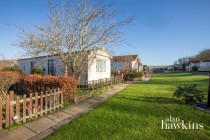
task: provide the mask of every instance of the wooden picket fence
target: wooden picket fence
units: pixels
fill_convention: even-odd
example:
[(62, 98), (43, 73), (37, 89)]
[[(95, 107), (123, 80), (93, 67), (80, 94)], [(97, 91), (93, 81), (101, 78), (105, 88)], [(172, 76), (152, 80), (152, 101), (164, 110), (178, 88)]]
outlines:
[(85, 90), (95, 90), (99, 88), (110, 86), (116, 85), (117, 84), (122, 83), (122, 79), (121, 76), (113, 76), (115, 77), (101, 79), (97, 80), (87, 81), (80, 82), (77, 88)]
[(63, 95), (60, 89), (54, 89), (56, 90), (51, 90), (44, 94), (42, 91), (38, 96), (38, 92), (34, 94), (30, 93), (28, 99), (26, 95), (23, 96), (23, 99), (20, 99), (20, 96), (17, 96), (15, 100), (14, 97), (14, 91), (10, 91), (10, 94), (6, 96), (6, 99), (3, 99), (0, 95), (0, 130), (14, 124), (15, 123), (17, 124), (21, 122), (25, 122), (28, 120), (42, 116), (52, 112), (59, 108), (63, 108)]

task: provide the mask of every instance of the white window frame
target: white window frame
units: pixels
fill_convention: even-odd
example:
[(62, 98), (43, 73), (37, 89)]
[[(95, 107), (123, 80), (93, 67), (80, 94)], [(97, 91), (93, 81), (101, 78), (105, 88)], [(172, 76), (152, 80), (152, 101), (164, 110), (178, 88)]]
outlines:
[(96, 62), (96, 73), (105, 73), (106, 71), (106, 60), (101, 59), (97, 59)]

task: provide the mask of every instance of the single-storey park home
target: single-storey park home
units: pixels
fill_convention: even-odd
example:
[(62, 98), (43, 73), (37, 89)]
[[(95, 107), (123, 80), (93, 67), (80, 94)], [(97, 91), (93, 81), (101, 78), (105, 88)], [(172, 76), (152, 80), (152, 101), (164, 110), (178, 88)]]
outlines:
[(113, 56), (113, 58), (111, 62), (111, 67), (112, 71), (116, 71), (120, 72), (126, 69), (130, 69), (139, 71), (143, 70), (143, 68), (142, 64), (138, 55), (125, 55), (123, 56)]
[(207, 61), (200, 61), (199, 64), (198, 71), (203, 72), (210, 72), (210, 60), (205, 60)]
[(188, 65), (188, 66), (185, 67), (186, 71), (194, 71), (192, 69), (193, 67), (197, 67), (199, 69), (196, 69), (200, 72), (210, 72), (210, 60), (205, 60), (207, 61), (190, 61)]
[(185, 70), (188, 71), (192, 71), (192, 67), (195, 67), (193, 66), (198, 67), (200, 66), (200, 61), (196, 60), (193, 60), (189, 62), (188, 65), (189, 66), (185, 66)]
[[(82, 81), (88, 81), (97, 80), (101, 79), (110, 78), (111, 74), (111, 67), (110, 69), (112, 56), (106, 49), (102, 48), (98, 48), (97, 50), (89, 50), (86, 60), (89, 61), (90, 55), (94, 55), (94, 58), (90, 60), (92, 61), (88, 66), (84, 65), (87, 67), (84, 73), (80, 79), (80, 83)], [(23, 59), (19, 59), (18, 62), (20, 67), (23, 71), (24, 74), (31, 74), (33, 68), (37, 67), (41, 68), (44, 72), (44, 75), (63, 76), (64, 74), (64, 67), (60, 64), (62, 64), (62, 59), (58, 56), (42, 56), (40, 57), (31, 58)]]

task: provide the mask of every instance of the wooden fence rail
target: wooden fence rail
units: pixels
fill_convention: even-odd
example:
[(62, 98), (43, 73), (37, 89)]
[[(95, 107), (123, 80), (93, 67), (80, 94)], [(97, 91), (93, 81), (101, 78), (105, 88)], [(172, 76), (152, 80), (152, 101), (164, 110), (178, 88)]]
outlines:
[(79, 83), (78, 87), (79, 89), (88, 90), (93, 90), (104, 87), (115, 85), (121, 83), (122, 83), (122, 78), (120, 76), (116, 76), (114, 77), (108, 78), (96, 80), (88, 81), (84, 81)]
[(0, 97), (0, 130), (14, 124), (15, 123), (25, 122), (30, 119), (45, 115), (59, 108), (63, 107), (63, 95), (60, 89), (56, 89), (54, 90), (50, 90), (50, 92), (46, 93), (41, 92), (39, 96), (38, 93), (30, 93), (28, 99), (26, 95), (23, 95), (23, 99), (20, 99), (20, 95), (15, 98), (14, 97), (14, 92), (10, 90), (10, 94), (5, 98)]

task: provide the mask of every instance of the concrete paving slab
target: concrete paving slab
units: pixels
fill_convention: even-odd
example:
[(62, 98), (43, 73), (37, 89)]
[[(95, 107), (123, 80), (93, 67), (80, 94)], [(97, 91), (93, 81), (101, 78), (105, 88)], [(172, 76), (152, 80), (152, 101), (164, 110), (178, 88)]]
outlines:
[(0, 137), (1, 140), (26, 140), (34, 136), (35, 136), (36, 133), (32, 131), (24, 126), (19, 127), (18, 129), (14, 129), (16, 130), (10, 132), (6, 135), (3, 136), (5, 137)]
[(57, 123), (57, 122), (50, 119), (46, 117), (43, 118), (38, 120), (25, 124), (26, 127), (32, 130), (37, 133), (41, 132), (51, 127)]
[(96, 100), (99, 102), (105, 101), (106, 99), (106, 98), (98, 96), (96, 96), (91, 99)]
[(101, 97), (106, 98), (106, 99), (110, 97), (110, 95), (108, 94), (102, 94), (97, 96)]
[(68, 124), (72, 119), (73, 115), (71, 118), (68, 118), (62, 121), (57, 123), (57, 124), (52, 127), (52, 129), (56, 130), (57, 129), (64, 125)]
[(54, 133), (54, 130), (52, 128), (48, 128), (50, 129), (45, 130), (38, 134), (29, 139), (30, 140), (42, 140), (48, 136)]
[(84, 102), (92, 105), (98, 102), (98, 101), (91, 98), (92, 99), (89, 99), (85, 101)]
[(57, 122), (59, 122), (72, 116), (72, 115), (64, 112), (58, 111), (58, 112), (48, 115), (47, 114), (47, 118), (49, 118)]
[(72, 107), (64, 110), (63, 111), (63, 112), (73, 115), (74, 115), (81, 112), (83, 110), (85, 110), (79, 107)]
[(75, 105), (75, 107), (80, 107), (78, 108), (85, 109), (91, 107), (92, 105), (87, 102), (84, 101), (79, 104)]

